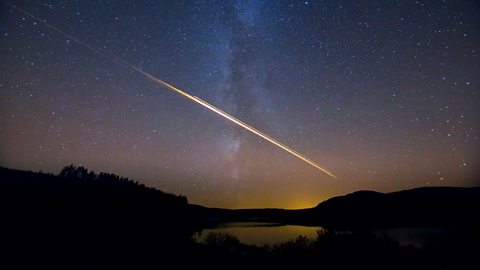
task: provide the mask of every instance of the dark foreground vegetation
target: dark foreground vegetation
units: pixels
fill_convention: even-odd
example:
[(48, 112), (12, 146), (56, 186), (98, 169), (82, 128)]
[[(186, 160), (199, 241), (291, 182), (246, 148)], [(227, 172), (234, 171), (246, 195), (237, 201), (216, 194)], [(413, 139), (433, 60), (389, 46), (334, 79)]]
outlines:
[[(368, 216), (373, 214), (357, 212), (368, 206), (377, 207), (378, 201), (359, 200), (358, 196), (340, 199), (335, 212), (331, 212), (329, 218), (331, 231), (319, 233), (316, 239), (299, 238), (279, 245), (256, 247), (242, 244), (233, 236), (226, 234), (212, 234), (207, 236), (205, 243), (196, 243), (191, 236), (212, 222), (212, 217), (218, 219), (227, 217), (253, 219), (261, 211), (260, 218), (271, 219), (276, 218), (263, 210), (248, 210), (233, 213), (229, 210), (211, 209), (190, 205), (185, 197), (168, 194), (106, 172), (97, 174), (81, 167), (67, 166), (57, 175), (12, 170), (0, 168), (0, 269), (30, 268), (35, 269), (88, 269), (111, 268), (216, 269), (344, 269), (353, 267), (360, 269), (479, 269), (480, 237), (478, 227), (472, 225), (478, 213), (477, 197), (471, 195), (479, 189), (462, 189), (462, 196), (445, 195), (440, 198), (457, 198), (456, 207), (464, 207), (453, 213), (446, 211), (442, 219), (437, 220), (427, 212), (432, 210), (436, 218), (441, 211), (435, 204), (422, 202), (419, 196), (414, 201), (430, 208), (424, 210), (427, 217), (405, 213), (397, 221), (388, 216)], [(430, 223), (461, 227), (462, 237), (443, 239), (421, 248), (400, 246), (386, 237), (376, 237), (369, 231), (369, 227), (383, 227), (405, 220), (416, 220), (423, 225)], [(295, 212), (290, 212), (281, 219), (294, 222), (293, 217), (303, 217), (302, 222), (312, 222), (314, 215), (305, 211), (319, 211), (314, 208)], [(362, 225), (343, 233), (334, 231), (335, 225), (342, 229), (347, 222), (359, 223), (360, 215), (379, 222), (373, 226), (371, 220)], [(345, 202), (352, 199), (357, 208), (356, 212)], [(282, 210), (268, 210), (268, 213), (282, 213)], [(325, 207), (331, 209), (332, 200)], [(453, 216), (456, 220), (444, 222)], [(384, 204), (381, 209), (392, 207)]]

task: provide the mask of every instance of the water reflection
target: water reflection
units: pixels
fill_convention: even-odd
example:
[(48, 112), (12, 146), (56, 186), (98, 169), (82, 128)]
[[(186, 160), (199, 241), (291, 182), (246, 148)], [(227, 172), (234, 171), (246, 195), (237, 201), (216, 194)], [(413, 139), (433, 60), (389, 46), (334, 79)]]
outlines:
[(249, 222), (234, 222), (230, 223), (224, 223), (215, 228), (203, 230), (200, 234), (196, 236), (197, 241), (202, 242), (209, 233), (228, 233), (233, 235), (239, 239), (239, 241), (245, 244), (260, 246), (266, 244), (277, 244), (292, 240), (300, 236), (305, 236), (312, 239), (317, 238), (317, 231), (323, 231), (323, 228), (318, 226), (310, 226), (288, 225), (271, 223)]
[[(259, 246), (266, 244), (270, 245), (283, 243), (295, 239), (299, 236), (304, 236), (311, 239), (316, 239), (318, 231), (325, 231), (321, 226), (311, 226), (289, 225), (272, 223), (252, 222), (232, 222), (230, 223), (223, 223), (214, 228), (205, 229), (199, 234), (195, 236), (197, 241), (203, 242), (209, 233), (228, 233), (238, 238), (241, 243)], [(457, 229), (437, 227), (411, 228), (413, 227), (403, 227), (399, 228), (393, 228), (386, 230), (375, 230), (370, 232), (378, 238), (387, 238), (396, 242), (402, 246), (413, 246), (418, 248), (428, 244), (435, 244), (439, 241), (450, 241), (453, 239), (461, 239), (461, 231)], [(350, 233), (345, 231), (341, 233)]]

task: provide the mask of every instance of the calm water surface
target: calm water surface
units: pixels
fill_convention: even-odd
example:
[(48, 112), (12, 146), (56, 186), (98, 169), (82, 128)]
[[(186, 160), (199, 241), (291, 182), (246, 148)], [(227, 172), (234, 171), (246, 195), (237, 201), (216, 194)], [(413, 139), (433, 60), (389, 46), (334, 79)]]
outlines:
[[(318, 231), (325, 231), (321, 226), (311, 226), (289, 225), (271, 223), (251, 222), (233, 222), (220, 224), (218, 227), (204, 230), (195, 236), (196, 240), (200, 242), (204, 241), (206, 237), (209, 233), (228, 233), (238, 238), (240, 242), (250, 245), (255, 245), (260, 246), (266, 244), (272, 245), (286, 242), (295, 239), (299, 236), (305, 236), (311, 239), (316, 239)], [(387, 237), (403, 246), (411, 246), (420, 247), (426, 244), (430, 244), (440, 240), (446, 240), (450, 238), (457, 238), (459, 234), (458, 230), (443, 228), (420, 228), (402, 227), (379, 231), (372, 231), (372, 234), (380, 238)]]
[(197, 241), (202, 242), (209, 233), (228, 233), (233, 235), (238, 238), (241, 243), (259, 246), (265, 244), (277, 244), (289, 241), (301, 236), (305, 236), (313, 239), (317, 237), (317, 231), (322, 231), (324, 228), (317, 226), (309, 226), (287, 225), (271, 223), (249, 222), (234, 222), (230, 223), (225, 223), (221, 224), (216, 228), (203, 230), (200, 234), (196, 236)]

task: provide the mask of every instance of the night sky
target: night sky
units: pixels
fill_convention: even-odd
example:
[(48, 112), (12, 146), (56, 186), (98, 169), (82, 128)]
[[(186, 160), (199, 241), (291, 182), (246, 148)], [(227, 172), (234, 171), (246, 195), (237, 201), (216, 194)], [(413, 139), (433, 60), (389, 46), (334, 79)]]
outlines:
[(12, 168), (58, 173), (63, 166), (73, 163), (97, 171), (112, 172), (168, 192), (187, 195), (190, 202), (210, 206), (235, 208), (252, 207), (274, 207), (293, 208), (310, 207), (333, 196), (364, 189), (387, 192), (422, 186), (471, 186), (479, 184), (480, 124), (480, 3), (473, 1), (148, 1), (10, 1), (96, 48), (121, 58), (149, 73), (209, 102), (300, 152), (336, 174), (340, 179), (334, 179), (257, 136), (237, 126), (206, 109), (104, 58), (0, 1), (0, 166)]

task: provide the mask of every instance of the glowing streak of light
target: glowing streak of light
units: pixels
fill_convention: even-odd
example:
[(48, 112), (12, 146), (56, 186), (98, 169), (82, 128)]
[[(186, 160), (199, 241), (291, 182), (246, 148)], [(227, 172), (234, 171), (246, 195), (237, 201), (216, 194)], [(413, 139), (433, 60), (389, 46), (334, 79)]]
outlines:
[(214, 112), (228, 120), (264, 139), (284, 150), (307, 163), (326, 174), (334, 178), (338, 178), (327, 170), (289, 147), (279, 142), (271, 137), (247, 124), (207, 102), (195, 96), (189, 94), (152, 75), (140, 69), (120, 58), (109, 55), (99, 50), (80, 40), (58, 28), (50, 24), (36, 16), (4, 0), (0, 0), (15, 9), (40, 22), (50, 28), (94, 52), (114, 62), (121, 64), (132, 71), (142, 75), (146, 78), (175, 92)]

